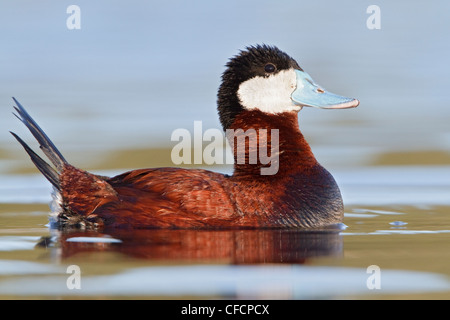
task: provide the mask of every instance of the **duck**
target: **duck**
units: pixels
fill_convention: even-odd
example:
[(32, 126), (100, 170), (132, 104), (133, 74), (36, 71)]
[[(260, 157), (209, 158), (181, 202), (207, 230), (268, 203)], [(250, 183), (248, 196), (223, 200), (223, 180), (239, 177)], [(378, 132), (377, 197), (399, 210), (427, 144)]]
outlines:
[[(249, 46), (241, 50), (226, 63), (217, 95), (217, 109), (220, 122), (232, 147), (234, 161), (232, 174), (225, 174), (204, 169), (173, 167), (150, 168), (132, 170), (112, 177), (93, 174), (70, 164), (20, 103), (14, 97), (16, 116), (29, 130), (50, 162), (49, 164), (15, 133), (10, 132), (25, 150), (36, 167), (53, 186), (53, 196), (56, 207), (53, 222), (58, 229), (74, 228), (90, 230), (127, 229), (186, 229), (283, 228), (310, 229), (326, 227), (342, 223), (344, 208), (341, 192), (334, 178), (317, 160), (299, 128), (298, 113), (305, 107), (325, 109), (341, 109), (354, 108), (359, 105), (359, 100), (331, 93), (315, 83), (309, 74), (305, 72), (293, 58), (273, 45), (262, 44)], [(252, 158), (253, 152), (266, 148), (267, 157)]]

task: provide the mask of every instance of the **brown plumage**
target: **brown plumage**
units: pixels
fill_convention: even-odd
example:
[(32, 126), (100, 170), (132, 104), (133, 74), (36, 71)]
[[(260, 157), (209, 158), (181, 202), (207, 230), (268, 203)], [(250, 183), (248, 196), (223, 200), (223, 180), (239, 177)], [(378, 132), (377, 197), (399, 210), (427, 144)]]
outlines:
[[(219, 93), (219, 113), (225, 129), (232, 129), (236, 136), (231, 138), (233, 142), (239, 141), (240, 135), (253, 131), (256, 139), (246, 136), (244, 149), (236, 149), (243, 146), (234, 142), (235, 165), (233, 175), (227, 175), (199, 169), (164, 168), (134, 170), (114, 177), (99, 176), (74, 167), (65, 160), (50, 140), (16, 99), (18, 117), (30, 130), (40, 144), (41, 148), (57, 169), (54, 169), (32, 151), (22, 139), (13, 134), (24, 147), (37, 167), (53, 185), (61, 197), (61, 209), (58, 215), (58, 223), (60, 227), (72, 226), (91, 229), (110, 228), (279, 228), (319, 227), (343, 221), (343, 204), (339, 189), (334, 179), (316, 160), (308, 144), (299, 130), (297, 110), (273, 113), (247, 109), (241, 105), (236, 93), (228, 90), (237, 90), (239, 83), (233, 83), (238, 79), (242, 82), (256, 76), (267, 77), (261, 69), (268, 62), (277, 64), (276, 73), (283, 68), (299, 67), (294, 60), (275, 48), (264, 46), (254, 48), (236, 57), (228, 64)], [(250, 155), (261, 146), (267, 147), (270, 163), (263, 162), (258, 158), (255, 164), (250, 161)], [(263, 175), (260, 170), (275, 165), (275, 174)], [(272, 130), (276, 130), (278, 137), (277, 145), (273, 145)], [(244, 150), (244, 163), (238, 161), (239, 150)], [(263, 55), (268, 49), (270, 54)], [(239, 76), (234, 72), (243, 72)], [(268, 134), (261, 135), (262, 130)]]

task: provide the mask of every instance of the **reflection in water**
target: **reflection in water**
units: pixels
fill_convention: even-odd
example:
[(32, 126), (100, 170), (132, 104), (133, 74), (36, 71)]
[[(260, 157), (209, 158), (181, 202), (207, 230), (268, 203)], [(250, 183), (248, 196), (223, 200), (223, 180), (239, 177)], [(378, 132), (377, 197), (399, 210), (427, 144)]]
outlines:
[(40, 242), (40, 246), (57, 247), (58, 254), (62, 259), (84, 252), (118, 252), (137, 258), (160, 260), (189, 261), (201, 262), (206, 261), (217, 261), (235, 264), (266, 263), (304, 263), (308, 258), (322, 256), (342, 256), (343, 241), (339, 230), (319, 230), (309, 231), (269, 229), (259, 230), (239, 230), (216, 230), (212, 231), (196, 230), (115, 230), (109, 233), (89, 232), (61, 232), (56, 241), (49, 243), (48, 238), (44, 239)]

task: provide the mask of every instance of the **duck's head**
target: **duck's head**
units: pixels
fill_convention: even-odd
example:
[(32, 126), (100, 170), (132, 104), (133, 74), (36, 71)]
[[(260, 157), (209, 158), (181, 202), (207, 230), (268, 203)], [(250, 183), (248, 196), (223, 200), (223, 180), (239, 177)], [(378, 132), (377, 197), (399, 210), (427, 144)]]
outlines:
[(220, 120), (224, 129), (230, 128), (236, 116), (243, 111), (257, 110), (274, 115), (286, 112), (298, 112), (304, 107), (313, 107), (327, 109), (337, 109), (352, 108), (358, 106), (358, 100), (341, 96), (328, 92), (315, 83), (312, 79), (298, 64), (295, 60), (274, 46), (258, 45), (249, 47), (238, 55), (230, 59), (222, 76), (222, 82), (218, 94), (218, 108)]

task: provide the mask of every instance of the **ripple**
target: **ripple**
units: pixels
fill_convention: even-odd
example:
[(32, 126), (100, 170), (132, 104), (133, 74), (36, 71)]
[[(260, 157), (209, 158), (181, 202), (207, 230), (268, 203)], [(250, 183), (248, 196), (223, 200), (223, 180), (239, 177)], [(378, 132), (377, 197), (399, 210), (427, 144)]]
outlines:
[(56, 272), (61, 272), (62, 270), (61, 268), (53, 265), (33, 262), (28, 261), (12, 260), (0, 260), (0, 275), (22, 275), (45, 274), (53, 274)]
[(74, 237), (66, 239), (66, 241), (71, 242), (75, 242), (94, 243), (119, 243), (123, 242), (119, 239), (117, 239), (109, 237)]
[(414, 234), (439, 234), (450, 233), (450, 230), (414, 230), (396, 229), (392, 229), (390, 230), (376, 230), (375, 232), (367, 233), (370, 234), (386, 235), (389, 234), (409, 234), (407, 235)]
[[(0, 283), (0, 293), (12, 295), (70, 295), (93, 296), (101, 295), (106, 297), (127, 295), (128, 296), (222, 296), (242, 298), (319, 298), (342, 297), (347, 295), (415, 293), (426, 292), (441, 292), (450, 290), (450, 283), (447, 277), (434, 273), (397, 270), (381, 269), (381, 289), (371, 290), (367, 287), (368, 275), (366, 268), (321, 267), (305, 266), (234, 266), (211, 265), (205, 266), (197, 265), (195, 266), (178, 266), (150, 267), (130, 269), (124, 272), (111, 275), (93, 276), (82, 276), (80, 290), (69, 290), (66, 286), (67, 274), (48, 276), (44, 279), (39, 277), (27, 277), (27, 279), (10, 279)], [(30, 264), (30, 270), (34, 270), (37, 264)], [(44, 267), (44, 273), (50, 270)]]
[(6, 251), (29, 250), (33, 250), (37, 242), (40, 238), (41, 237), (29, 236), (1, 236), (0, 239), (0, 251)]

